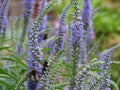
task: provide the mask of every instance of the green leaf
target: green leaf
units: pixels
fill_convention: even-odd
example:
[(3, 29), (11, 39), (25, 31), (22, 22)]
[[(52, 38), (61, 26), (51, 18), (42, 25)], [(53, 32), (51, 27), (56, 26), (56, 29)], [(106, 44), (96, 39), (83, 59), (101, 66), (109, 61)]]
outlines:
[(15, 61), (15, 62), (20, 64), (21, 65), (25, 68), (27, 68), (27, 65), (18, 57), (14, 51), (10, 50), (9, 50), (11, 55)]
[(19, 72), (20, 75), (24, 74), (27, 70), (27, 69), (22, 68)]
[(0, 75), (0, 78), (3, 79), (10, 79), (12, 78), (7, 75)]
[(18, 63), (23, 66), (25, 67), (23, 68), (27, 68), (27, 65), (26, 64), (21, 61), (23, 60), (21, 60), (16, 56), (12, 54), (13, 58), (5, 57), (1, 57), (0, 60), (12, 61), (13, 62)]
[(16, 68), (19, 66), (15, 65), (5, 65), (3, 68), (5, 69)]
[(0, 80), (0, 84), (3, 85), (4, 85), (8, 88), (11, 88), (10, 83), (9, 85), (6, 81)]
[(12, 80), (15, 80), (15, 78), (11, 73), (10, 75), (7, 71), (0, 68), (0, 74), (9, 76)]
[(43, 52), (52, 50), (52, 48), (50, 48), (42, 47), (41, 50)]
[(64, 51), (65, 50), (60, 50), (56, 55), (57, 58), (59, 58), (59, 57)]
[(94, 68), (90, 71), (97, 72), (102, 72), (104, 71), (98, 68)]
[(110, 80), (111, 85), (116, 89), (114, 90), (119, 90), (119, 88), (117, 84), (112, 80)]
[(94, 54), (100, 45), (101, 41), (102, 43), (103, 35), (100, 36), (100, 37), (93, 46), (88, 53), (88, 55), (90, 55)]
[(15, 90), (19, 90), (19, 89), (23, 83), (27, 80), (27, 75), (24, 77), (16, 84), (15, 89)]
[(120, 61), (110, 61), (111, 64), (120, 64)]
[(69, 77), (71, 77), (71, 74), (69, 73), (70, 74), (62, 73), (61, 72), (60, 76)]
[(47, 33), (50, 31), (50, 28), (48, 28), (39, 32), (39, 35)]
[(16, 62), (13, 58), (5, 57), (1, 57), (0, 60), (4, 61), (5, 60), (9, 61)]
[(0, 47), (0, 50), (7, 50), (11, 47), (8, 46), (4, 46), (6, 47)]

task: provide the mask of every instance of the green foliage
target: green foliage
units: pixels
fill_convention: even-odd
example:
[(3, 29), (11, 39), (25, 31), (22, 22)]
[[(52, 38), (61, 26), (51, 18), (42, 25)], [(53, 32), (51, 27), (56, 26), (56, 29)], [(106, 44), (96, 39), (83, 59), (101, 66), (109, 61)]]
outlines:
[(119, 11), (118, 13), (119, 9), (117, 7), (115, 8), (111, 8), (111, 9), (107, 7), (104, 6), (100, 8), (99, 13), (96, 13), (94, 20), (95, 21), (94, 25), (97, 33), (100, 34), (98, 33), (102, 33), (106, 34), (114, 32), (114, 33), (118, 34), (120, 30), (120, 26), (119, 28), (120, 23), (119, 20), (120, 22), (119, 17)]
[[(11, 54), (8, 56), (4, 56), (0, 57), (0, 60), (2, 64), (4, 61), (4, 66), (3, 64), (1, 68), (0, 66), (0, 82), (2, 86), (1, 87), (2, 90), (14, 90), (16, 86), (17, 83), (21, 81), (20, 80), (24, 77), (25, 77), (25, 74), (27, 70), (27, 67), (25, 63), (26, 61), (24, 62), (17, 56), (15, 52), (9, 49), (8, 52)], [(21, 83), (21, 86), (19, 90), (24, 90), (25, 88), (25, 87), (24, 83)]]

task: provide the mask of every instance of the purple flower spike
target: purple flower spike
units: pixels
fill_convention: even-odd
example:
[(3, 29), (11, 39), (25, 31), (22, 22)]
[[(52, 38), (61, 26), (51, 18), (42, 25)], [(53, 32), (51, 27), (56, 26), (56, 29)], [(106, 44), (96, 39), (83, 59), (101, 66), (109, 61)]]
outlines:
[(24, 11), (24, 13), (23, 17), (26, 18), (27, 18), (31, 17), (33, 13), (33, 9), (35, 1), (36, 0), (24, 0), (23, 4), (24, 2), (23, 6), (24, 5), (23, 7), (24, 9), (23, 13)]
[(66, 32), (65, 33), (66, 29), (66, 26), (61, 26), (58, 30), (57, 36), (58, 38), (55, 42), (53, 48), (53, 53), (54, 55), (58, 52), (63, 49), (64, 43), (64, 38), (63, 38)]
[(17, 51), (16, 49), (17, 54), (21, 55), (24, 54), (22, 51), (24, 49), (23, 45), (26, 38), (25, 39), (27, 32), (28, 28), (30, 24), (30, 22), (33, 12), (34, 5), (35, 1), (33, 0), (24, 0), (23, 3), (23, 27), (22, 32), (19, 39), (17, 46)]
[(8, 13), (8, 5), (9, 7), (10, 0), (4, 0), (4, 1), (1, 6), (0, 11), (0, 35), (3, 34), (5, 34), (5, 30), (7, 29), (8, 19), (7, 17)]
[(29, 72), (27, 84), (28, 85), (28, 89), (26, 90), (39, 90), (40, 85), (39, 81), (41, 76), (42, 76), (42, 71), (41, 73), (42, 70), (41, 69), (42, 67), (36, 62), (34, 62), (32, 66), (32, 68), (30, 72)]
[(39, 85), (40, 87), (39, 82), (35, 82), (34, 84), (31, 80), (28, 80), (27, 85), (28, 85), (27, 88), (28, 86), (27, 90), (39, 90)]
[[(46, 14), (43, 18), (43, 19), (39, 26), (38, 32), (40, 32), (44, 30), (45, 30), (46, 26), (47, 16)], [(41, 13), (43, 9), (47, 4), (47, 1), (45, 0), (41, 0), (43, 1), (39, 2), (39, 8), (38, 15), (41, 14)], [(43, 39), (44, 35), (42, 34), (41, 33), (38, 37), (38, 41), (39, 45), (40, 45)]]
[[(105, 64), (100, 66), (100, 67), (104, 72), (105, 73), (107, 73), (111, 68), (110, 64), (111, 58), (113, 51), (119, 47), (120, 47), (120, 45), (116, 45), (118, 46), (115, 46), (103, 52), (99, 55), (98, 60), (103, 61), (105, 61)], [(99, 84), (99, 90), (110, 90), (110, 74), (108, 75), (104, 78), (103, 78)], [(102, 75), (104, 73), (99, 73)]]
[(95, 38), (93, 26), (92, 15), (92, 4), (91, 0), (83, 0), (82, 5), (83, 5), (82, 12), (82, 20), (84, 28), (85, 31), (86, 29), (86, 36), (87, 34), (86, 40), (87, 38), (87, 43), (90, 43), (92, 40), (93, 39)]
[(1, 0), (0, 3), (0, 7), (1, 9), (2, 2)]
[(34, 34), (36, 33), (32, 31), (34, 30), (29, 30), (28, 34), (29, 33), (28, 37), (29, 35), (29, 46), (28, 59), (31, 63), (35, 61), (36, 61), (40, 62), (42, 59), (41, 55), (39, 49), (40, 51), (40, 48), (38, 42), (38, 35)]
[(81, 21), (77, 21), (76, 24), (73, 20), (71, 23), (71, 29), (70, 27), (71, 31), (70, 44), (71, 45), (70, 48), (75, 49), (73, 48), (78, 48), (79, 50), (78, 49), (79, 53), (79, 64), (82, 63), (86, 63), (87, 61), (86, 47), (86, 40), (85, 42), (86, 38), (85, 32), (83, 28), (83, 23)]
[(83, 0), (82, 5), (83, 5), (82, 12), (82, 20), (85, 30), (87, 30), (90, 24), (91, 17), (92, 11), (92, 9), (91, 0)]
[(80, 51), (79, 60), (79, 64), (83, 63), (84, 64), (88, 62), (87, 53), (87, 45), (85, 39), (86, 41), (86, 32), (84, 31), (82, 36), (80, 40)]
[[(90, 69), (89, 65), (88, 67), (85, 67), (78, 73), (76, 77), (76, 80), (75, 80), (75, 87), (74, 87), (74, 90), (87, 90), (87, 89), (85, 89), (85, 80), (86, 78), (90, 74), (88, 73)], [(89, 90), (89, 89), (88, 90)]]
[(76, 24), (73, 20), (70, 25), (71, 25), (70, 30), (71, 28), (71, 34), (70, 43), (72, 48), (77, 47), (81, 46), (80, 45), (80, 39), (82, 39), (83, 32), (84, 30), (83, 31), (83, 26), (82, 22), (79, 22), (79, 20)]
[(31, 75), (30, 72), (34, 71), (32, 72), (36, 75), (32, 77), (34, 78), (32, 80), (31, 77), (33, 76), (29, 76), (27, 84), (28, 88), (28, 90), (38, 90), (40, 85), (39, 80), (41, 76), (42, 70), (42, 68), (40, 64), (38, 63), (41, 62), (42, 58), (42, 57), (39, 50), (40, 50), (40, 48), (38, 42), (38, 34), (37, 36), (35, 31), (34, 33), (32, 29), (30, 29), (28, 33), (29, 39), (29, 46), (28, 57), (28, 61), (29, 75)]
[(61, 16), (59, 20), (59, 25), (57, 35), (55, 35), (59, 38), (55, 41), (53, 48), (53, 53), (54, 55), (58, 52), (63, 49), (65, 40), (64, 40), (67, 27), (66, 24), (66, 19), (67, 13), (71, 5), (71, 3), (69, 3), (64, 9)]

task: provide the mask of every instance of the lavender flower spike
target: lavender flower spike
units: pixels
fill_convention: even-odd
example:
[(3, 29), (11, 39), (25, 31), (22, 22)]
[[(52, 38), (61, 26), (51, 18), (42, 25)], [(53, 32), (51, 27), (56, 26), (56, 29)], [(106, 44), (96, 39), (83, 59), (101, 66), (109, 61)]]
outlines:
[(80, 50), (78, 50), (79, 52), (79, 62), (78, 60), (79, 64), (82, 63), (86, 63), (87, 61), (87, 55), (86, 48), (86, 44), (85, 37), (86, 39), (85, 30), (83, 28), (83, 24), (80, 20), (75, 23), (73, 20), (71, 23), (71, 29), (70, 27), (71, 31), (70, 44), (71, 46), (69, 47), (73, 49), (76, 48)]
[(39, 62), (35, 62), (32, 64), (32, 68), (28, 75), (27, 88), (27, 90), (39, 90), (40, 86), (40, 85), (39, 81), (41, 76), (42, 76), (42, 68), (40, 64), (37, 63)]
[[(105, 61), (105, 63), (103, 66), (102, 64), (100, 68), (105, 71), (104, 72), (104, 73), (108, 72), (111, 68), (110, 64), (111, 58), (111, 54), (112, 56), (113, 51), (119, 47), (120, 47), (120, 45), (117, 45), (103, 52), (99, 55), (98, 60), (103, 61)], [(110, 73), (107, 77), (106, 75), (106, 78), (102, 79), (100, 83), (99, 84), (99, 90), (110, 90)], [(101, 73), (99, 74), (104, 74), (102, 73)]]
[(29, 47), (28, 56), (28, 61), (29, 75), (27, 83), (28, 90), (39, 90), (40, 86), (40, 82), (39, 81), (42, 74), (42, 68), (40, 64), (38, 64), (42, 61), (42, 57), (40, 51), (40, 47), (38, 41), (38, 29), (40, 22), (41, 24), (42, 18), (42, 16), (43, 18), (46, 14), (53, 6), (57, 1), (57, 0), (53, 1), (52, 1), (45, 7), (47, 8), (44, 8), (40, 15), (37, 17), (32, 25), (32, 28), (29, 28), (28, 35), (28, 43)]
[[(27, 83), (28, 89), (26, 90), (38, 90), (40, 86), (40, 85), (39, 81), (41, 76), (42, 70), (42, 68), (40, 64), (39, 63), (42, 59), (42, 57), (39, 50), (40, 50), (40, 48), (38, 44), (38, 38), (37, 40), (38, 37), (36, 36), (39, 36), (34, 33), (36, 32), (32, 32), (34, 31), (30, 29), (28, 33), (29, 35), (28, 34), (29, 38), (29, 44), (28, 59), (28, 64), (29, 72), (32, 72), (35, 74), (35, 77), (30, 75), (32, 74), (29, 73), (28, 82)], [(36, 77), (37, 75), (37, 79), (36, 81)]]
[(74, 90), (86, 90), (85, 87), (85, 81), (86, 77), (90, 74), (88, 73), (90, 69), (90, 68), (91, 67), (87, 66), (85, 67), (78, 73), (76, 77)]
[(55, 41), (53, 48), (53, 54), (55, 54), (61, 50), (62, 50), (64, 45), (64, 40), (65, 42), (64, 38), (66, 31), (67, 28), (66, 23), (66, 19), (67, 13), (71, 5), (71, 3), (69, 3), (64, 9), (61, 16), (59, 20), (59, 25), (57, 35), (55, 35), (59, 38)]
[(86, 40), (87, 38), (87, 43), (90, 43), (93, 38), (94, 40), (95, 35), (94, 34), (93, 24), (92, 17), (92, 4), (91, 0), (83, 0), (82, 3), (83, 6), (82, 11), (82, 20), (84, 28), (84, 30), (88, 31), (86, 32), (87, 36), (87, 37)]
[(0, 12), (0, 35), (3, 34), (5, 34), (5, 31), (7, 27), (8, 21), (7, 14), (8, 16), (8, 8), (10, 1), (11, 0), (4, 0), (3, 4), (1, 5)]
[[(39, 26), (38, 32), (40, 32), (44, 30), (45, 30), (46, 26), (47, 16), (46, 14), (43, 18), (43, 19)], [(41, 14), (41, 13), (43, 9), (47, 4), (47, 0), (41, 0), (39, 3), (39, 8), (38, 15)], [(43, 39), (44, 35), (42, 34), (41, 33), (38, 37), (38, 41), (39, 45), (40, 45)]]
[(80, 47), (80, 40), (82, 36), (84, 31), (83, 28), (83, 23), (79, 21), (76, 22), (72, 21), (70, 25), (71, 33), (70, 42), (71, 48)]
[(33, 12), (33, 8), (34, 6), (35, 0), (24, 0), (23, 4), (24, 3), (23, 9), (24, 7), (24, 12), (23, 10), (24, 14), (23, 17), (26, 18), (30, 18), (32, 16)]
[(1, 0), (0, 3), (0, 7), (1, 9), (2, 2)]
[(84, 27), (85, 31), (86, 29), (87, 31), (90, 24), (91, 17), (92, 13), (92, 9), (91, 0), (83, 0), (82, 3), (83, 8), (82, 9), (82, 20)]
[(79, 6), (78, 1), (79, 0), (72, 0), (73, 4), (74, 10), (73, 18), (76, 20), (79, 18), (80, 14)]
[(23, 26), (21, 34), (17, 45), (17, 50), (15, 51), (19, 54), (21, 54), (23, 50), (23, 44), (25, 40), (25, 35), (26, 37), (27, 30), (29, 26), (31, 17), (33, 13), (33, 9), (35, 1), (33, 0), (24, 0), (23, 3)]

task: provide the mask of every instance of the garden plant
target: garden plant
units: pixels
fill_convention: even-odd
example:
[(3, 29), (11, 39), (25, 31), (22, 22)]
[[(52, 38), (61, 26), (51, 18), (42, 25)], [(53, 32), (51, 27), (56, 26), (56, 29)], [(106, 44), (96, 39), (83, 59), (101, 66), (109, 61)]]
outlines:
[[(50, 0), (49, 2), (46, 0), (40, 0), (38, 12), (35, 18), (32, 17), (34, 9), (35, 1), (37, 0), (23, 0), (23, 12), (22, 19), (18, 18), (14, 23), (14, 29), (20, 28), (19, 36), (15, 36), (16, 30), (11, 30), (8, 24), (9, 19), (8, 18), (8, 12), (10, 0), (5, 0), (2, 2), (0, 2), (0, 90), (111, 90), (111, 84), (114, 88), (114, 90), (119, 90), (118, 86), (115, 82), (111, 80), (111, 64), (120, 64), (120, 62), (111, 59), (113, 52), (120, 47), (120, 43), (110, 48), (103, 51), (99, 51), (100, 44), (104, 38), (104, 36), (99, 37), (97, 41), (93, 43), (94, 34), (94, 24), (93, 20), (96, 10), (92, 6), (92, 1), (94, 2), (94, 0), (82, 0), (79, 3), (79, 0), (70, 0), (63, 10), (59, 18), (58, 23), (58, 27), (54, 26), (49, 26), (48, 14), (50, 10), (52, 10), (58, 2), (60, 0)], [(71, 18), (70, 22), (67, 22), (67, 17), (68, 13), (71, 8), (74, 10), (71, 14)], [(10, 31), (11, 35), (7, 38), (7, 34), (6, 32)], [(19, 25), (22, 21), (22, 24), (19, 28)]]

